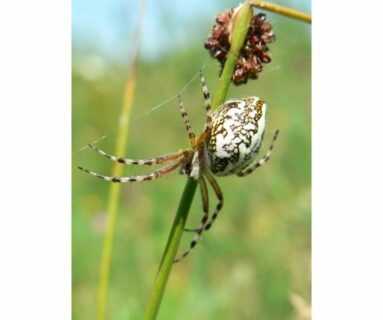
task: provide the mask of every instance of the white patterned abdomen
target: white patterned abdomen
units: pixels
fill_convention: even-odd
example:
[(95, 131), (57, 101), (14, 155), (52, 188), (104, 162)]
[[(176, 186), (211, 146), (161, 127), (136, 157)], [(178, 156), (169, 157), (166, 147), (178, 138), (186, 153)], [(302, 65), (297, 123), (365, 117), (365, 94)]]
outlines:
[(212, 173), (218, 176), (224, 176), (238, 173), (253, 162), (257, 155), (262, 142), (265, 129), (266, 104), (262, 100), (257, 97), (249, 97), (242, 100), (235, 100), (229, 101), (220, 106), (216, 112), (212, 115), (212, 129), (210, 138), (206, 143), (206, 160)]

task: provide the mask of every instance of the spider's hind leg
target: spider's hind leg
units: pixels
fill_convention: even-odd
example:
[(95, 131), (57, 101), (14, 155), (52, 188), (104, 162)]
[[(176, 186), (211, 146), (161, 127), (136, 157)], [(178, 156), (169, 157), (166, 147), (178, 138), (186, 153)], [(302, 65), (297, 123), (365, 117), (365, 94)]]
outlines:
[(270, 158), (274, 145), (279, 133), (279, 130), (276, 130), (272, 141), (265, 155), (258, 161), (254, 164), (238, 173), (237, 176), (242, 177), (247, 175), (251, 173), (258, 168), (266, 163)]
[(181, 260), (186, 257), (195, 246), (197, 244), (201, 237), (204, 227), (208, 220), (209, 216), (209, 201), (207, 185), (203, 176), (199, 177), (199, 182), (201, 194), (203, 210), (204, 214), (201, 220), (201, 222), (200, 227), (195, 230), (195, 234), (193, 240), (190, 242), (190, 246), (188, 250), (183, 253), (180, 257), (174, 260), (174, 264), (175, 263)]
[(209, 173), (205, 173), (206, 176), (215, 193), (218, 200), (215, 210), (210, 219), (201, 227), (193, 229), (185, 229), (185, 231), (194, 232), (200, 232), (202, 228), (202, 231), (206, 231), (210, 229), (222, 209), (224, 202), (223, 194), (218, 184), (211, 174)]
[(222, 209), (224, 202), (223, 194), (218, 184), (211, 174), (206, 172), (206, 176), (215, 193), (218, 200), (215, 210), (210, 219), (206, 224), (204, 227), (205, 232), (206, 231), (210, 229)]

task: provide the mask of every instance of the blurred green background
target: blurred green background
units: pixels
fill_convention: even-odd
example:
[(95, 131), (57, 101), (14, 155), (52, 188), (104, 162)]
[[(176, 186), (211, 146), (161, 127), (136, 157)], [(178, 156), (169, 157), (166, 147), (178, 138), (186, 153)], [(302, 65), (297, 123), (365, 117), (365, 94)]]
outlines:
[[(269, 163), (245, 178), (229, 177), (217, 179), (225, 196), (224, 208), (214, 226), (204, 237), (189, 257), (173, 268), (158, 319), (308, 319), (311, 293), (311, 26), (267, 12), (268, 19), (272, 22), (277, 41), (269, 46), (272, 60), (258, 78), (241, 87), (231, 87), (228, 97), (237, 98), (253, 95), (262, 96), (269, 105), (267, 130), (263, 151), (267, 148), (276, 128), (282, 130)], [(100, 262), (106, 219), (106, 208), (109, 183), (84, 174), (75, 168), (79, 165), (110, 175), (112, 163), (84, 146), (106, 135), (97, 146), (113, 154), (117, 137), (116, 130), (128, 68), (129, 48), (137, 15), (137, 4), (114, 1), (101, 3), (73, 1), (73, 61), (72, 90), (73, 117), (72, 254), (73, 319), (94, 319)], [(236, 5), (237, 1), (212, 1), (207, 7), (204, 2), (148, 1), (142, 36), (142, 47), (128, 145), (125, 155), (132, 158), (144, 158), (167, 153), (188, 147), (186, 134), (176, 98), (163, 103), (186, 87), (181, 94), (196, 132), (201, 132), (205, 118), (201, 86), (198, 78), (190, 81), (202, 66), (210, 92), (214, 93), (218, 76), (218, 64), (210, 59), (203, 43), (218, 12)], [(123, 185), (113, 252), (106, 319), (141, 319), (185, 182), (185, 177), (175, 174), (155, 181)], [(200, 196), (197, 192), (189, 217), (188, 226), (197, 226), (202, 213)], [(297, 1), (279, 2), (308, 12), (310, 4)], [(123, 170), (126, 175), (148, 172), (151, 168), (128, 167)], [(184, 234), (181, 251), (188, 247), (192, 235)], [(216, 203), (211, 191), (211, 207)], [(109, 18), (112, 22), (105, 30)]]

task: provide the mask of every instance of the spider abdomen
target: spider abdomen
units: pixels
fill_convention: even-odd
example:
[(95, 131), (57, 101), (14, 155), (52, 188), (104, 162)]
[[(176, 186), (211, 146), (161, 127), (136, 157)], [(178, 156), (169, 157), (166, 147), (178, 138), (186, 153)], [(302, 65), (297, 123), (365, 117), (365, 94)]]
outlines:
[(217, 176), (225, 176), (233, 174), (237, 174), (253, 162), (257, 155), (261, 145), (265, 128), (266, 105), (263, 100), (257, 97), (249, 97), (242, 100), (235, 100), (229, 101), (220, 106), (212, 115), (212, 128), (210, 138), (206, 143), (206, 158), (210, 171)]

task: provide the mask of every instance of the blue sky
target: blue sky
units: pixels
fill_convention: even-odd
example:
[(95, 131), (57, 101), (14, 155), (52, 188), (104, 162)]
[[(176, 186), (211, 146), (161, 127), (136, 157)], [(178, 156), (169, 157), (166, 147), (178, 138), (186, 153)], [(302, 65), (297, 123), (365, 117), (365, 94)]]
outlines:
[[(212, 0), (208, 1), (204, 0), (181, 1), (171, 0), (148, 0), (145, 15), (144, 25), (141, 40), (141, 52), (142, 58), (153, 59), (167, 52), (171, 46), (181, 46), (186, 42), (203, 42), (208, 32), (206, 26), (211, 24), (216, 13), (226, 8), (234, 6), (240, 2), (233, 0)], [(72, 0), (72, 29), (73, 47), (75, 52), (96, 53), (105, 57), (121, 60), (126, 60), (129, 53), (129, 46), (139, 10), (139, 0)], [(304, 0), (290, 0), (283, 3), (305, 11), (311, 11), (311, 2)]]

